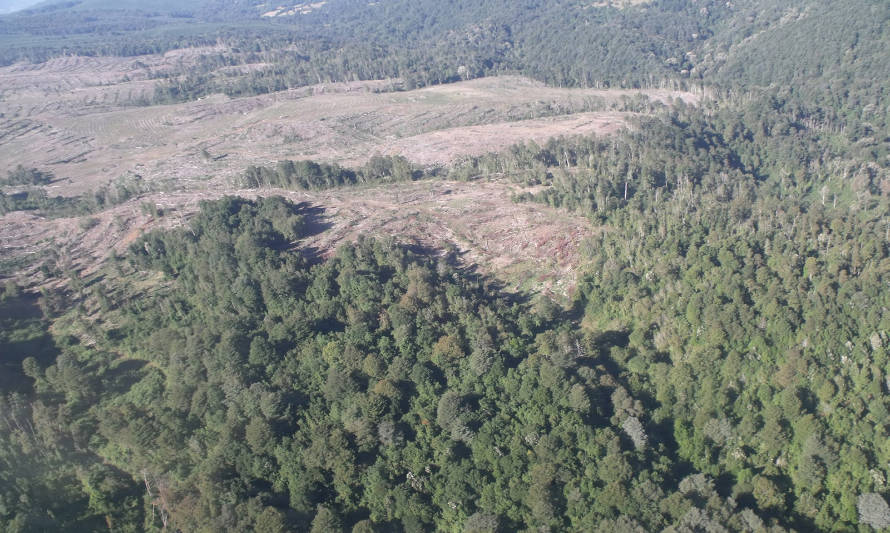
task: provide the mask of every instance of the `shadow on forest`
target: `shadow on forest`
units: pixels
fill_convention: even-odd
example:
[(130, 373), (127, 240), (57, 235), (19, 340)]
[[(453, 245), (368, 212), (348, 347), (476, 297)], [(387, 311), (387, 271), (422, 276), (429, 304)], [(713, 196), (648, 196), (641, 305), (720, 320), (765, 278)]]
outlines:
[(24, 392), (30, 391), (32, 380), (23, 373), (22, 362), (29, 357), (33, 357), (43, 369), (54, 363), (59, 351), (47, 329), (47, 325), (43, 320), (43, 313), (38, 304), (38, 296), (33, 294), (25, 294), (17, 298), (10, 299), (0, 304), (0, 390)]
[(127, 359), (121, 361), (117, 364), (110, 367), (105, 373), (103, 377), (106, 383), (107, 390), (116, 394), (123, 394), (130, 390), (131, 387), (137, 383), (144, 377), (143, 370), (148, 364), (146, 361), (135, 359)]
[(327, 220), (328, 218), (325, 214), (325, 209), (306, 202), (295, 203), (294, 210), (295, 214), (300, 215), (303, 219), (303, 228), (301, 232), (303, 237), (308, 237), (315, 236), (333, 227), (333, 224)]
[(588, 361), (588, 364), (602, 366), (611, 376), (619, 376), (623, 370), (620, 364), (611, 357), (611, 350), (614, 348), (626, 348), (629, 343), (629, 333), (625, 331), (612, 330), (600, 333), (593, 341), (593, 347), (595, 351), (582, 358)]
[[(306, 202), (301, 202), (294, 205), (294, 213), (303, 217), (303, 226), (301, 232), (301, 239), (316, 236), (333, 227), (333, 223), (329, 221), (329, 217), (325, 215), (325, 209)], [(317, 247), (305, 246), (300, 246), (299, 253), (311, 264), (317, 264), (322, 262), (324, 258), (323, 251)]]
[(489, 274), (480, 271), (478, 264), (474, 263), (466, 263), (460, 258), (469, 252), (465, 251), (458, 251), (429, 246), (416, 242), (401, 245), (407, 250), (418, 256), (433, 260), (443, 260), (448, 266), (453, 268), (464, 278), (471, 282), (480, 284), (483, 288), (486, 299), (490, 300), (490, 295), (496, 295), (510, 305), (514, 304), (523, 305), (530, 303), (532, 295), (524, 292), (507, 292), (505, 283)]

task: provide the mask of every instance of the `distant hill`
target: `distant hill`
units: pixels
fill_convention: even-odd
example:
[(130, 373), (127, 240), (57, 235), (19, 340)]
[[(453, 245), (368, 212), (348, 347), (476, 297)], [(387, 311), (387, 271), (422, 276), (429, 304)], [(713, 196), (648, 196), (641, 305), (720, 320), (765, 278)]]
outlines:
[(180, 14), (187, 13), (197, 15), (217, 16), (244, 15), (252, 16), (267, 12), (271, 9), (279, 7), (289, 8), (303, 5), (295, 2), (253, 2), (242, 0), (117, 0), (46, 0), (42, 1), (28, 0), (4, 0), (0, 5), (13, 4), (19, 6), (6, 12), (32, 7), (34, 14), (41, 13), (104, 12), (106, 16), (114, 12), (127, 11), (134, 11), (157, 14)]
[(0, 14), (6, 14), (21, 10), (36, 4), (40, 1), (38, 0), (0, 0)]
[(101, 10), (107, 11), (126, 10), (136, 10), (150, 12), (164, 12), (187, 11), (198, 7), (206, 2), (202, 0), (185, 0), (181, 1), (169, 0), (149, 0), (145, 1), (133, 0), (46, 0), (42, 2), (27, 2), (36, 7), (36, 11), (78, 11)]
[[(273, 49), (298, 42), (318, 70), (322, 54), (337, 63), (332, 81), (396, 76), (407, 79), (410, 85), (426, 85), (507, 72), (521, 73), (554, 85), (638, 87), (669, 82), (729, 87), (762, 87), (778, 83), (826, 99), (857, 72), (866, 69), (877, 76), (856, 81), (854, 91), (875, 94), (881, 91), (875, 80), (890, 78), (887, 47), (890, 40), (890, 4), (881, 0), (740, 0), (736, 2), (657, 0), (643, 4), (607, 2), (581, 3), (574, 0), (455, 0), (447, 3), (436, 0), (332, 0), (315, 2), (228, 0), (62, 0), (41, 3), (32, 9), (0, 17), (0, 64), (27, 58), (36, 62), (58, 54), (133, 55), (226, 41), (240, 48)], [(280, 88), (293, 82), (265, 83)]]

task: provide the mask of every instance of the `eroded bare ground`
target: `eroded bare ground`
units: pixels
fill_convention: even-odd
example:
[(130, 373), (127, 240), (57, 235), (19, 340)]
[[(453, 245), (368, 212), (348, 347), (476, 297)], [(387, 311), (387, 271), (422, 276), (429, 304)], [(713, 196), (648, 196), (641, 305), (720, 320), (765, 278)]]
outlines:
[[(251, 191), (222, 190), (193, 193), (158, 194), (116, 207), (93, 217), (95, 226), (89, 228), (78, 218), (50, 220), (19, 212), (0, 217), (0, 255), (8, 258), (43, 258), (57, 252), (59, 264), (63, 270), (79, 272), (82, 277), (96, 272), (113, 250), (122, 253), (139, 235), (153, 228), (180, 226), (197, 210), (199, 200), (217, 198), (225, 194), (248, 196), (280, 194), (296, 202), (306, 202), (316, 214), (310, 217), (311, 235), (299, 243), (303, 251), (326, 258), (342, 243), (355, 241), (361, 233), (367, 236), (392, 236), (402, 243), (437, 250), (453, 247), (462, 266), (494, 275), (506, 284), (506, 290), (544, 291), (558, 297), (568, 296), (575, 286), (580, 242), (598, 231), (584, 218), (536, 204), (516, 204), (509, 199), (517, 187), (500, 180), (470, 182), (428, 181), (316, 192), (297, 192), (277, 190)], [(165, 210), (164, 216), (155, 218), (144, 213), (140, 206), (145, 201), (153, 202)], [(36, 260), (23, 274), (35, 281), (41, 278)]]

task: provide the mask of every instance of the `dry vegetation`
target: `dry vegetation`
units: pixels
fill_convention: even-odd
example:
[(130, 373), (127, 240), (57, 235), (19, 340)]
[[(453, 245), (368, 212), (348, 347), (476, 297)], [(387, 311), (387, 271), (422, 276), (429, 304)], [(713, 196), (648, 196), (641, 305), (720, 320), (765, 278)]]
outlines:
[[(561, 134), (612, 133), (624, 125), (629, 114), (611, 110), (622, 99), (639, 91), (557, 89), (520, 77), (488, 78), (406, 92), (392, 92), (394, 81), (320, 85), (268, 95), (233, 99), (220, 95), (177, 105), (139, 106), (133, 103), (153, 90), (152, 74), (172, 68), (207, 50), (189, 50), (138, 58), (62, 58), (38, 65), (15, 65), (0, 69), (0, 175), (20, 164), (54, 172), (59, 179), (48, 187), (50, 194), (79, 194), (126, 174), (137, 174), (148, 180), (175, 180), (175, 191), (139, 199), (97, 215), (93, 226), (77, 219), (48, 220), (25, 213), (13, 213), (0, 220), (0, 257), (5, 265), (26, 265), (29, 258), (57, 254), (61, 265), (76, 270), (93, 271), (111, 249), (120, 250), (143, 230), (160, 225), (176, 225), (197, 208), (197, 200), (230, 193), (231, 180), (251, 164), (269, 164), (281, 159), (309, 159), (359, 166), (376, 154), (398, 154), (423, 165), (447, 164), (461, 157), (495, 151), (524, 140), (542, 141)], [(397, 236), (402, 241), (439, 249), (449, 243), (459, 250), (462, 262), (496, 273), (514, 287), (541, 288), (564, 294), (572, 287), (580, 240), (592, 232), (584, 220), (536, 205), (520, 205), (510, 202), (511, 187), (504, 182), (426, 183), (286, 195), (319, 206), (330, 228), (306, 243), (324, 253), (362, 233)], [(650, 99), (668, 103), (676, 97), (694, 103), (695, 94), (653, 90), (644, 92)], [(168, 214), (155, 221), (138, 209), (145, 200), (164, 206)]]
[(509, 198), (516, 190), (513, 185), (495, 180), (470, 182), (415, 182), (395, 189), (387, 187), (362, 188), (359, 195), (356, 190), (343, 189), (320, 194), (305, 193), (291, 196), (323, 207), (322, 226), (330, 224), (330, 228), (306, 240), (305, 245), (327, 255), (344, 241), (354, 241), (360, 235), (395, 236), (401, 241), (427, 249), (451, 248), (461, 264), (479, 266), (483, 272), (495, 274), (506, 283), (508, 290), (541, 290), (560, 296), (568, 295), (573, 290), (580, 258), (579, 249), (580, 241), (596, 233), (586, 219), (540, 205), (516, 204)]
[(326, 4), (325, 0), (320, 2), (312, 3), (304, 3), (293, 5), (281, 5), (272, 10), (267, 12), (262, 15), (264, 17), (275, 17), (290, 16), (298, 14), (305, 15), (310, 13), (320, 8)]

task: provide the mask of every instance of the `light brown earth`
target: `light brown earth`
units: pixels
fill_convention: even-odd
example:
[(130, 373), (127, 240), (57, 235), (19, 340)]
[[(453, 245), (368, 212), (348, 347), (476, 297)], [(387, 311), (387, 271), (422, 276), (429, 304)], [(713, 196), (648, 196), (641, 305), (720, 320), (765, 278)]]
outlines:
[[(123, 251), (127, 244), (149, 228), (180, 225), (197, 209), (197, 201), (234, 193), (250, 196), (257, 192), (232, 189), (247, 165), (266, 165), (282, 159), (311, 159), (351, 166), (364, 164), (373, 154), (400, 154), (421, 165), (447, 164), (463, 157), (496, 151), (526, 140), (540, 142), (559, 135), (612, 133), (625, 125), (630, 113), (620, 112), (628, 98), (643, 96), (669, 105), (675, 98), (696, 104), (698, 95), (664, 90), (636, 91), (552, 88), (526, 78), (511, 76), (487, 78), (411, 91), (393, 91), (395, 80), (320, 85), (261, 96), (232, 99), (221, 95), (175, 105), (140, 106), (135, 104), (154, 91), (153, 74), (178, 72), (198, 55), (219, 51), (207, 47), (136, 58), (59, 58), (40, 65), (21, 64), (0, 68), (0, 177), (19, 164), (54, 172), (59, 179), (46, 188), (51, 196), (86, 193), (120, 176), (138, 174), (148, 181), (164, 181), (166, 193), (153, 193), (94, 216), (98, 224), (87, 230), (83, 218), (49, 220), (22, 212), (0, 217), (0, 266), (6, 270), (24, 268), (32, 282), (41, 279), (36, 266), (53, 253), (63, 268), (86, 273), (94, 272), (111, 250)], [(341, 243), (355, 239), (359, 233), (394, 236), (401, 241), (440, 250), (449, 243), (459, 250), (461, 263), (501, 277), (513, 289), (522, 288), (566, 294), (573, 288), (580, 241), (596, 232), (584, 219), (535, 204), (514, 204), (509, 197), (517, 189), (506, 180), (479, 181), (467, 183), (425, 182), (342, 189), (318, 193), (277, 191), (288, 197), (323, 208), (323, 222), (331, 227), (304, 242), (324, 256)], [(140, 204), (147, 201), (165, 207), (168, 214), (156, 220), (141, 212)]]
[[(478, 267), (482, 273), (497, 275), (509, 291), (523, 290), (542, 291), (557, 297), (569, 296), (575, 285), (581, 241), (600, 232), (582, 217), (536, 204), (518, 204), (511, 201), (511, 195), (521, 189), (502, 180), (479, 180), (472, 182), (437, 181), (407, 182), (396, 187), (382, 185), (344, 188), (318, 192), (278, 190), (225, 190), (153, 194), (113, 208), (94, 216), (96, 226), (85, 230), (81, 218), (47, 219), (22, 212), (10, 213), (0, 218), (0, 257), (42, 259), (57, 253), (60, 268), (87, 276), (96, 272), (112, 252), (124, 253), (128, 245), (145, 232), (153, 228), (181, 226), (197, 211), (199, 200), (219, 198), (225, 194), (244, 196), (280, 194), (295, 202), (305, 202), (319, 213), (308, 218), (315, 230), (298, 245), (321, 258), (329, 256), (342, 243), (355, 241), (359, 235), (396, 238), (399, 242), (432, 250), (454, 247), (459, 263), (466, 267)], [(155, 219), (141, 210), (142, 202), (150, 202), (163, 208), (165, 214)], [(40, 280), (37, 260), (24, 274), (35, 280)]]
[[(403, 92), (385, 92), (394, 82), (384, 81), (321, 85), (266, 95), (233, 99), (220, 95), (177, 105), (137, 106), (133, 102), (151, 93), (156, 82), (147, 79), (148, 73), (166, 71), (189, 61), (189, 52), (125, 60), (118, 58), (63, 58), (41, 65), (15, 65), (0, 69), (0, 175), (20, 164), (54, 172), (61, 179), (50, 191), (56, 194), (76, 194), (132, 172), (146, 179), (176, 179), (182, 184), (226, 183), (250, 165), (264, 165), (283, 159), (310, 159), (352, 166), (362, 164), (375, 154), (400, 154), (422, 165), (447, 164), (459, 157), (500, 150), (519, 141), (531, 139), (539, 142), (563, 134), (612, 133), (625, 124), (628, 114), (609, 110), (640, 91), (551, 88), (522, 77), (497, 77)], [(677, 97), (695, 103), (696, 95), (662, 90), (643, 91), (650, 99), (665, 102)]]

